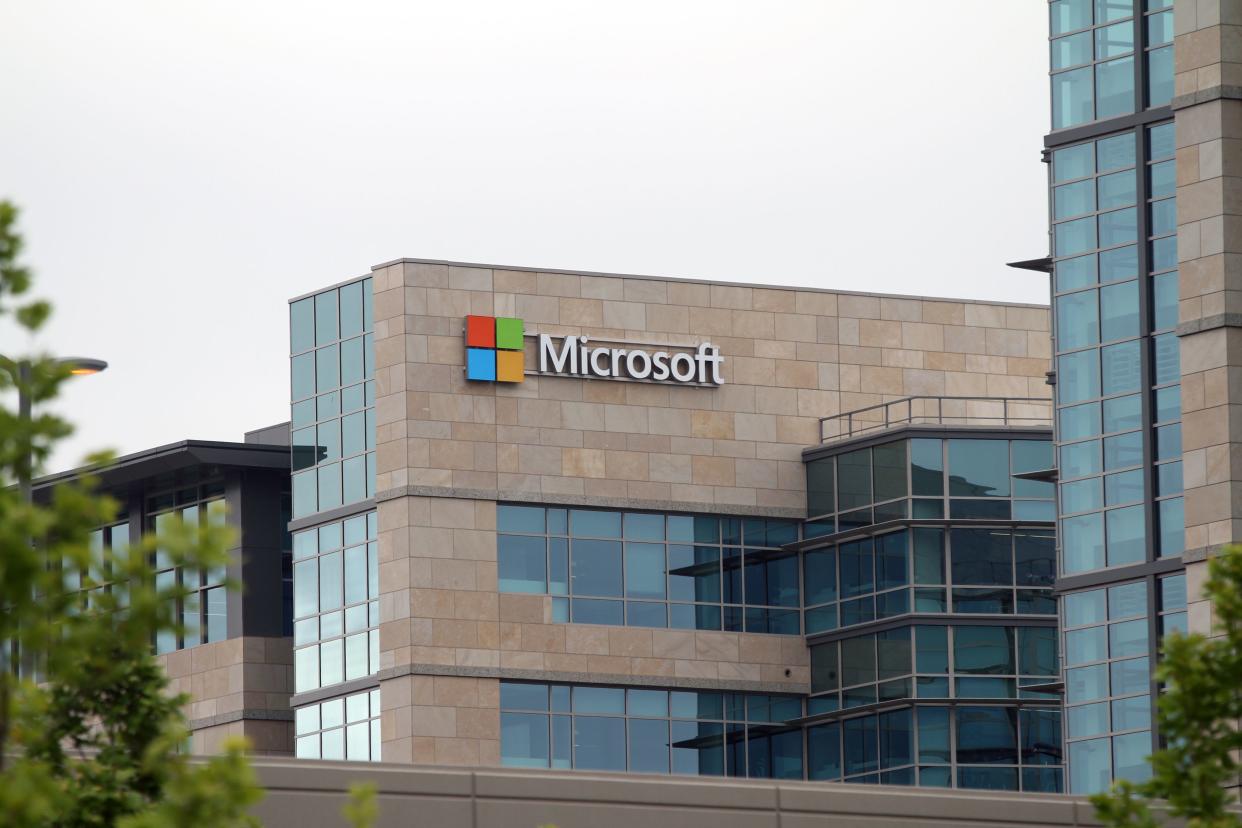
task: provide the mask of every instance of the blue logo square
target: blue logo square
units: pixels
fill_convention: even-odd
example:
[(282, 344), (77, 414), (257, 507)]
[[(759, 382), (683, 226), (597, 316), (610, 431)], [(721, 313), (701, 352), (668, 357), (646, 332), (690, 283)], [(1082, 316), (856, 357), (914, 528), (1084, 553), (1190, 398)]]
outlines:
[(467, 348), (467, 380), (496, 381), (496, 350), (479, 348)]

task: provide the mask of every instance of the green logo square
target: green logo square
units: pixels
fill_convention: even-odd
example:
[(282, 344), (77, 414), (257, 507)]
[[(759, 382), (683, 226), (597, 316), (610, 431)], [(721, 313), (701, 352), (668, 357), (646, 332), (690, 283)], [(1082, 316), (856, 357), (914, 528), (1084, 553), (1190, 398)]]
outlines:
[(514, 350), (522, 350), (524, 346), (523, 320), (516, 318), (496, 318), (496, 345), (497, 349)]

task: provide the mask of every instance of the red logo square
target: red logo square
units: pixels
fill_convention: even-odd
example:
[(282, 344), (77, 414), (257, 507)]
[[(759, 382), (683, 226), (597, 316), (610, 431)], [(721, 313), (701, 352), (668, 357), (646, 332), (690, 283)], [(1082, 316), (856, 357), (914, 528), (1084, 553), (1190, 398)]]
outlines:
[(466, 319), (467, 326), (466, 335), (466, 343), (468, 347), (495, 348), (495, 317), (470, 315)]

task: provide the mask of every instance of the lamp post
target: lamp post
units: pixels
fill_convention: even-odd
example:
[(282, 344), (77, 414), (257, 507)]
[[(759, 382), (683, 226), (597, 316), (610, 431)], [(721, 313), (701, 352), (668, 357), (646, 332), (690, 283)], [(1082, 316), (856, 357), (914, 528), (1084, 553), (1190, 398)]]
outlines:
[[(27, 389), (30, 381), (31, 363), (27, 360), (12, 360), (0, 354), (0, 365), (16, 380), (18, 387), (18, 411), (19, 421), (24, 425), (29, 424), (32, 414), (32, 402)], [(103, 360), (86, 357), (67, 357), (54, 360), (56, 364), (68, 368), (71, 375), (79, 376), (95, 374), (106, 370), (108, 363)], [(24, 503), (32, 503), (32, 486), (30, 458), (28, 453), (27, 463), (19, 475), (19, 486)]]

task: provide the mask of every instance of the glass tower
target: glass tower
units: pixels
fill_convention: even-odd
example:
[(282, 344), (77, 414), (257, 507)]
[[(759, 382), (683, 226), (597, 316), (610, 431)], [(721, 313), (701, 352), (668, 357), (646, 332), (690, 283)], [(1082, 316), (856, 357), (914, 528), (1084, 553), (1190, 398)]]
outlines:
[(1160, 742), (1151, 717), (1155, 688), (1151, 675), (1162, 633), (1185, 622), (1185, 579), (1182, 568), (1184, 517), (1182, 494), (1180, 368), (1177, 336), (1178, 294), (1173, 115), (1172, 0), (1050, 0), (1051, 133), (1044, 138), (1048, 162), (1058, 483), (1058, 559), (1068, 791), (1081, 794), (1104, 790), (1113, 778), (1142, 779), (1149, 771), (1145, 759)]
[(375, 507), (375, 379), (371, 279), (361, 279), (302, 298), (290, 303), (292, 480), (293, 496), (293, 624), (295, 680), (295, 753), (300, 758), (380, 760), (379, 637), (378, 531)]

